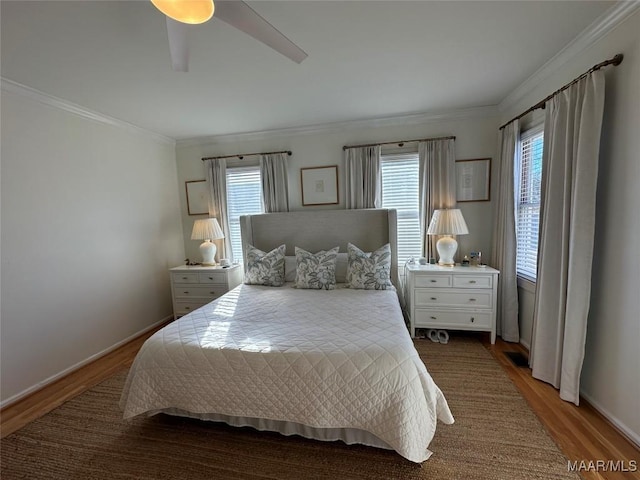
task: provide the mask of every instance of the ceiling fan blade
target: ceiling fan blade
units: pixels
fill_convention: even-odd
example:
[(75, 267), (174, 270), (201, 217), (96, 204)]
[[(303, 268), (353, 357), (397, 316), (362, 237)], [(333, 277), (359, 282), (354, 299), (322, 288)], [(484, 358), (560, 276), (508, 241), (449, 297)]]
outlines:
[(217, 18), (242, 31), (268, 46), (297, 63), (301, 63), (308, 55), (257, 13), (248, 5), (244, 1), (230, 0), (220, 0), (215, 2), (215, 9), (214, 18)]
[(172, 65), (174, 71), (184, 72), (188, 72), (188, 58), (189, 60), (187, 34), (189, 25), (174, 20), (168, 17), (166, 17), (167, 28)]

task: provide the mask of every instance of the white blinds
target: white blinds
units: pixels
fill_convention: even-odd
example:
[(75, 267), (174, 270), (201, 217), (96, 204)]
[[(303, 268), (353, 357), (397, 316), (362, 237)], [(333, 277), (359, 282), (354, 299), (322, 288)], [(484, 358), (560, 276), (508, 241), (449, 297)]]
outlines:
[(519, 181), (517, 197), (517, 224), (516, 228), (517, 240), (517, 247), (516, 266), (517, 274), (532, 280), (536, 280), (540, 205), (540, 193), (542, 169), (543, 137), (542, 127), (523, 133), (521, 141), (519, 172)]
[(227, 184), (227, 202), (228, 216), (232, 254), (232, 260), (236, 262), (242, 262), (243, 258), (239, 216), (244, 215), (250, 215), (263, 213), (262, 198), (262, 192), (260, 170), (259, 166), (251, 167), (227, 168), (226, 178)]
[(382, 194), (382, 208), (392, 208), (397, 210), (398, 252), (398, 266), (404, 266), (405, 262), (412, 257), (418, 259), (421, 255), (422, 236), (420, 231), (419, 208), (419, 165), (417, 152), (408, 154), (381, 155)]

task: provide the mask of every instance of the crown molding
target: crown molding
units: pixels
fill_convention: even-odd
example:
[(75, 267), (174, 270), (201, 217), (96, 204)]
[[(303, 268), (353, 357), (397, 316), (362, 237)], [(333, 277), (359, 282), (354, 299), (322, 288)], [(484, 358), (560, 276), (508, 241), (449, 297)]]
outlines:
[(433, 122), (460, 119), (484, 118), (498, 115), (498, 110), (496, 106), (483, 106), (463, 109), (435, 112), (429, 112), (396, 116), (327, 123), (279, 129), (229, 134), (197, 137), (180, 139), (176, 140), (176, 147), (183, 147), (240, 142), (257, 141), (288, 136), (314, 134), (327, 134), (371, 128), (417, 125)]
[(535, 86), (581, 52), (585, 50), (616, 27), (633, 14), (640, 8), (640, 1), (623, 1), (616, 4), (605, 12), (561, 50), (502, 100), (498, 106), (499, 111), (504, 111), (513, 106), (527, 94), (533, 90)]
[(79, 105), (57, 97), (53, 96), (11, 80), (1, 77), (1, 91), (22, 96), (38, 102), (67, 112), (83, 118), (119, 128), (134, 134), (151, 138), (159, 142), (175, 146), (175, 141), (174, 139), (140, 127), (135, 125), (86, 108)]

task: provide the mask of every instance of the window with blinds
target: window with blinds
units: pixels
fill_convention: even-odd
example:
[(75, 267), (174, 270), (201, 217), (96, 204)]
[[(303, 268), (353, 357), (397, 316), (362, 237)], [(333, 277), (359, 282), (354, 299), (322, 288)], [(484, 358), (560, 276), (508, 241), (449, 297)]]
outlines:
[(539, 223), (540, 211), (541, 187), (543, 144), (543, 126), (524, 132), (521, 137), (519, 163), (518, 167), (519, 181), (517, 192), (517, 223), (516, 230), (517, 242), (516, 269), (518, 275), (532, 281), (536, 281), (537, 267)]
[(386, 155), (381, 156), (382, 196), (382, 207), (397, 209), (398, 253), (398, 266), (403, 267), (406, 261), (412, 257), (416, 259), (421, 256), (422, 248), (422, 237), (420, 231), (419, 206), (419, 166), (417, 153)]
[(250, 215), (263, 213), (262, 198), (262, 188), (261, 183), (260, 170), (258, 166), (246, 167), (228, 168), (226, 173), (227, 191), (227, 206), (231, 248), (231, 259), (235, 262), (243, 262), (243, 257), (239, 218), (243, 215)]

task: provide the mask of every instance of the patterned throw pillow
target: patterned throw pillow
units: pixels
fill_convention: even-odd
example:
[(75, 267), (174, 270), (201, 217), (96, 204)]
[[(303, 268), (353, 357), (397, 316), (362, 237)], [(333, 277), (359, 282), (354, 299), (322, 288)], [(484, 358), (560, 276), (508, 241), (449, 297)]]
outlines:
[(285, 254), (286, 246), (284, 244), (267, 253), (247, 244), (247, 266), (244, 279), (245, 284), (261, 285), (278, 287), (284, 285), (285, 273)]
[(373, 252), (369, 253), (365, 253), (353, 244), (348, 243), (348, 252), (347, 283), (350, 287), (355, 289), (376, 290), (385, 290), (392, 286), (390, 279), (391, 263), (391, 251), (390, 244), (385, 245)]
[(330, 290), (335, 289), (336, 282), (335, 277), (336, 260), (338, 254), (339, 246), (327, 251), (321, 251), (315, 254), (306, 251), (298, 247), (295, 247), (296, 263), (296, 287), (303, 289), (323, 289)]

